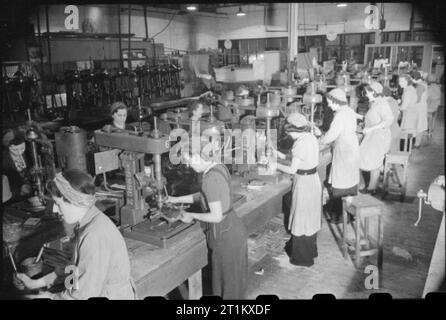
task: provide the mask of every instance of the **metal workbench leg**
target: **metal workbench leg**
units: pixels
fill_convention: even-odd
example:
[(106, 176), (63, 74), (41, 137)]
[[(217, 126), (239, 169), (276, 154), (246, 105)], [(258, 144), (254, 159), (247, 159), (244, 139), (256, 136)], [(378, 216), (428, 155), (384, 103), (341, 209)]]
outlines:
[(189, 290), (189, 300), (197, 300), (201, 298), (202, 296), (202, 273), (201, 269), (188, 278)]

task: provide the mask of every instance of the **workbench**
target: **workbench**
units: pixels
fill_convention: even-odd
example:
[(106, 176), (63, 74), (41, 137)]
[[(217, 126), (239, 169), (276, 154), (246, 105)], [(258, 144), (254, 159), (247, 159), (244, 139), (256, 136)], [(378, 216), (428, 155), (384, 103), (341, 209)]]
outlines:
[(162, 249), (158, 247), (136, 240), (124, 238), (127, 245), (131, 266), (131, 274), (136, 286), (137, 298), (140, 299), (151, 296), (164, 296), (187, 280), (189, 287), (189, 299), (199, 299), (202, 295), (202, 280), (201, 269), (208, 264), (208, 253), (205, 235), (197, 222), (196, 226), (192, 227), (184, 237), (166, 249)]

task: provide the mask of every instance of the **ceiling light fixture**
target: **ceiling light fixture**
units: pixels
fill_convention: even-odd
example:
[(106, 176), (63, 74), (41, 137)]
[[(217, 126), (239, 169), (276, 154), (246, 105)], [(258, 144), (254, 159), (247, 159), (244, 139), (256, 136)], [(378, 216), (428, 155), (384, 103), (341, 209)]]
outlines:
[(236, 14), (237, 16), (242, 17), (240, 16), (245, 16), (246, 14), (247, 13), (243, 12), (241, 7), (240, 5), (239, 10)]
[(191, 4), (192, 5), (189, 5), (185, 8), (189, 11), (196, 11), (197, 9), (197, 5)]
[(347, 3), (339, 3), (338, 2), (337, 7), (341, 8), (342, 7), (347, 7)]

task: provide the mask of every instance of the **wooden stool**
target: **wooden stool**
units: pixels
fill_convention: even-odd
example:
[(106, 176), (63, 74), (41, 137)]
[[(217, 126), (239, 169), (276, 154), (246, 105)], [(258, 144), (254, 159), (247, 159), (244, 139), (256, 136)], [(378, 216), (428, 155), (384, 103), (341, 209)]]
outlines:
[[(405, 197), (406, 191), (407, 172), (410, 154), (409, 152), (393, 152), (386, 154), (385, 159), (383, 177), (383, 191), (382, 200), (390, 193), (395, 194), (400, 194), (400, 201), (403, 202)], [(399, 176), (397, 171), (396, 166), (402, 166), (403, 172), (401, 177)], [(391, 177), (395, 180), (396, 184), (392, 185), (388, 182)]]
[(411, 130), (406, 130), (404, 131), (403, 131), (400, 137), (400, 140), (404, 140), (403, 151), (404, 152), (408, 152), (409, 154), (411, 153), (413, 148), (413, 144), (412, 142), (413, 140), (416, 136), (416, 132)]
[[(347, 220), (349, 213), (355, 217), (355, 265), (357, 269), (360, 264), (360, 257), (377, 255), (377, 261), (378, 269), (381, 275), (383, 259), (383, 221), (382, 216), (384, 203), (369, 194), (359, 194), (354, 197), (350, 205), (343, 208), (343, 234), (342, 245), (344, 258), (348, 258), (348, 252), (346, 240)], [(362, 227), (365, 240), (371, 244), (369, 230), (369, 219), (373, 217), (378, 217), (378, 225), (377, 244), (375, 248), (370, 248), (367, 250), (361, 250), (361, 223), (361, 219), (364, 218), (364, 224)]]

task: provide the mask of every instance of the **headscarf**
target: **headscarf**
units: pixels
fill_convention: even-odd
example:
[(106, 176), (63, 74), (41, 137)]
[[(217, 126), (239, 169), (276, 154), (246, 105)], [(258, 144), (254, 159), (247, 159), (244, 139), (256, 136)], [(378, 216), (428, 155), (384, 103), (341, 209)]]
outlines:
[(61, 173), (57, 173), (54, 179), (55, 184), (61, 193), (68, 201), (74, 205), (84, 208), (88, 208), (94, 205), (96, 201), (95, 195), (86, 194), (76, 190), (70, 184)]
[(346, 94), (344, 90), (337, 88), (334, 89), (327, 93), (327, 97), (330, 98), (336, 102), (340, 102), (346, 104), (348, 103)]
[(112, 115), (119, 109), (123, 109), (127, 110), (127, 106), (122, 102), (118, 101), (119, 102), (114, 102), (110, 107), (110, 115)]
[(377, 94), (382, 94), (383, 92), (383, 86), (378, 82), (375, 81), (370, 84), (371, 89)]
[(309, 123), (305, 117), (305, 116), (299, 113), (300, 112), (297, 112), (293, 113), (287, 117), (287, 122), (284, 126), (284, 129), (286, 133), (297, 132), (308, 132), (310, 131), (310, 127)]

